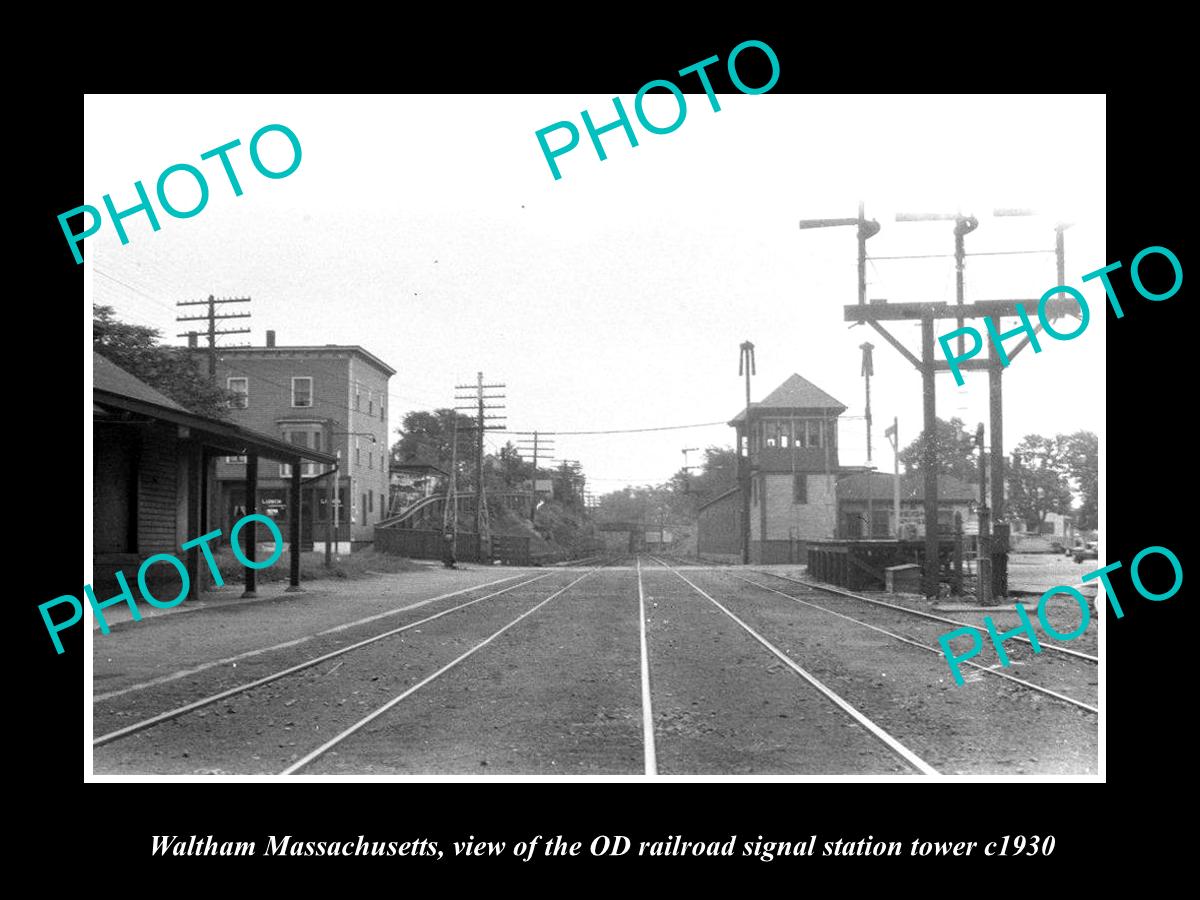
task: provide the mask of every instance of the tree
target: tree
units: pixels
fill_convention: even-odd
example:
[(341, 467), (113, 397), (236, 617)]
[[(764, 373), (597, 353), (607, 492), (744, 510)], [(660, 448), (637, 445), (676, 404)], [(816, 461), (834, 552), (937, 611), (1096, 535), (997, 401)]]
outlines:
[(1037, 533), (1049, 513), (1069, 513), (1072, 501), (1064, 449), (1065, 439), (1061, 436), (1053, 439), (1029, 434), (1018, 444), (1011, 456), (1008, 506), (1011, 512), (1025, 522), (1029, 531)]
[(227, 418), (232, 393), (212, 383), (197, 365), (194, 351), (159, 344), (160, 331), (153, 328), (125, 323), (116, 318), (113, 307), (93, 305), (93, 348), (97, 353), (194, 413), (216, 418)]
[(695, 522), (698, 507), (737, 485), (737, 455), (732, 447), (708, 446), (704, 451), (704, 458), (697, 471), (678, 470), (664, 487), (670, 493), (669, 506), (673, 519)]
[(733, 447), (708, 446), (704, 451), (703, 469), (690, 479), (690, 489), (701, 503), (713, 498), (737, 485), (737, 455)]
[(418, 462), (435, 465), (449, 472), (451, 466), (456, 414), (458, 418), (458, 460), (473, 459), (474, 420), (451, 409), (444, 408), (433, 411), (415, 411), (406, 413), (398, 430), (400, 437), (391, 447), (392, 460), (397, 463)]
[[(935, 435), (935, 449), (937, 457), (937, 474), (950, 475), (965, 481), (978, 482), (978, 456), (973, 435), (967, 431), (962, 420), (956, 417), (948, 421), (936, 418)], [(900, 460), (907, 475), (922, 473), (925, 434), (923, 430), (921, 435), (900, 452)]]
[(1096, 434), (1085, 430), (1068, 435), (1060, 435), (1057, 439), (1060, 443), (1067, 472), (1081, 498), (1080, 506), (1074, 510), (1075, 524), (1082, 529), (1095, 529), (1098, 525), (1098, 440)]
[(598, 500), (597, 520), (605, 522), (645, 522), (649, 524), (656, 521), (656, 510), (665, 503), (670, 492), (663, 486), (628, 487), (601, 495)]
[(495, 485), (489, 484), (489, 487), (501, 487), (508, 490), (522, 489), (523, 484), (533, 477), (533, 465), (522, 458), (518, 447), (509, 441), (494, 455), (490, 455), (485, 462), (485, 469), (489, 469), (494, 473)]
[(581, 466), (577, 462), (563, 461), (554, 472), (553, 481), (554, 497), (565, 505), (582, 505), (582, 496), (583, 474)]
[(643, 522), (649, 527), (664, 523), (695, 523), (698, 506), (737, 486), (737, 456), (732, 447), (711, 446), (705, 449), (701, 471), (693, 474), (680, 469), (664, 484), (629, 487), (602, 495), (598, 498), (597, 520), (611, 522)]

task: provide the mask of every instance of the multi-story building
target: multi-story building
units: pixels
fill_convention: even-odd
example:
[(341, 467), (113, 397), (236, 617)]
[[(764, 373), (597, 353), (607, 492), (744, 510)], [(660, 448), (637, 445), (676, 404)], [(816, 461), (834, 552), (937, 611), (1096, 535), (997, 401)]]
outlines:
[[(749, 561), (757, 563), (804, 562), (808, 541), (835, 537), (837, 526), (836, 484), (839, 471), (837, 435), (838, 418), (847, 407), (796, 373), (762, 400), (739, 412), (729, 424), (736, 429), (738, 446), (748, 460), (749, 504)], [(698, 551), (702, 556), (731, 561), (741, 561), (746, 496), (740, 486), (712, 499), (700, 508), (698, 518)]]
[[(268, 331), (266, 346), (221, 348), (217, 366), (218, 383), (239, 395), (230, 412), (232, 421), (261, 432), (280, 435), (284, 441), (337, 456), (337, 506), (331, 505), (333, 470), (318, 464), (305, 464), (300, 515), (302, 544), (307, 548), (323, 549), (336, 523), (336, 541), (340, 553), (373, 541), (373, 525), (387, 514), (389, 493), (388, 382), (395, 370), (358, 345), (276, 346), (274, 331)], [(245, 460), (239, 457), (220, 457), (216, 466), (216, 514), (219, 521), (233, 522), (245, 511)], [(283, 529), (288, 517), (287, 490), (291, 472), (288, 465), (264, 463), (259, 468), (259, 511), (276, 518)]]

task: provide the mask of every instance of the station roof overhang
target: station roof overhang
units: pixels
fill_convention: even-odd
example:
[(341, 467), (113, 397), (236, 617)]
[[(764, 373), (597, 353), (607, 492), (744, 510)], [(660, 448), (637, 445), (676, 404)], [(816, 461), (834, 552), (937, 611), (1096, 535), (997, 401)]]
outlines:
[(188, 429), (188, 436), (208, 447), (229, 455), (253, 455), (293, 465), (306, 461), (330, 465), (338, 463), (336, 457), (305, 447), (292, 444), (234, 424), (101, 389), (95, 388), (93, 392), (93, 410), (98, 418), (120, 420), (119, 416), (110, 415), (113, 410), (136, 417), (169, 423)]

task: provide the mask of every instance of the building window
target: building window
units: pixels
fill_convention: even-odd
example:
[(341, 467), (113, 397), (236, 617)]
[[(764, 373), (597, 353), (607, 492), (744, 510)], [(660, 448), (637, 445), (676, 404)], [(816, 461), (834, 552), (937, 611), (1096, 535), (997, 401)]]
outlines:
[(365, 492), (361, 497), (362, 503), (361, 509), (362, 513), (362, 517), (361, 524), (365, 525), (367, 522), (366, 516), (367, 512), (367, 500), (368, 496)]
[(888, 510), (873, 509), (872, 513), (873, 517), (871, 536), (877, 538), (887, 538), (890, 534), (890, 514)]
[(369, 450), (368, 455), (368, 468), (373, 470), (373, 450)]
[(796, 421), (795, 447), (810, 447), (817, 448), (825, 446), (824, 436), (825, 432), (824, 421), (819, 419), (805, 419)]
[[(787, 419), (769, 419), (762, 422), (760, 436), (761, 446), (767, 448), (789, 449), (793, 444), (792, 432), (794, 421)], [(802, 426), (800, 428), (802, 436)]]
[(382, 422), (385, 418), (385, 399), (381, 396), (379, 405), (380, 409), (380, 418)]
[(374, 507), (373, 501), (374, 493), (369, 493), (366, 495), (368, 503), (368, 512), (374, 512), (373, 505)]
[(373, 392), (369, 391), (368, 394), (368, 414), (374, 416), (374, 403)]
[(231, 465), (238, 464), (244, 465), (247, 461), (246, 455), (242, 455), (238, 456), (224, 456), (224, 462)]
[(361, 466), (361, 443), (360, 439), (356, 436), (355, 443), (355, 463), (357, 466)]
[(361, 410), (361, 385), (359, 382), (355, 382), (354, 387), (354, 398), (355, 410)]
[(803, 505), (808, 503), (807, 490), (807, 476), (802, 473), (796, 473), (793, 477), (793, 503), (799, 505)]
[(227, 380), (227, 389), (231, 392), (236, 395), (230, 399), (228, 404), (230, 408), (239, 409), (244, 409), (248, 407), (248, 377), (229, 377)]
[[(290, 429), (284, 431), (283, 438), (285, 442), (309, 449), (321, 451), (323, 444), (323, 432), (316, 427), (304, 429)], [(319, 474), (321, 464), (310, 462), (304, 462), (301, 475), (308, 476)], [(291, 465), (280, 463), (280, 476), (284, 478), (290, 478), (292, 474)]]
[(291, 378), (292, 390), (292, 407), (313, 407), (313, 377), (301, 376)]

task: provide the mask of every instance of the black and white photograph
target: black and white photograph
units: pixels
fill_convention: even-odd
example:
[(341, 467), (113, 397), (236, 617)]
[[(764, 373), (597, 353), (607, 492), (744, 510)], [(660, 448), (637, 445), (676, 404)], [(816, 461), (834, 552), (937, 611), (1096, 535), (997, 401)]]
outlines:
[[(1065, 104), (1104, 135), (1104, 95), (774, 95), (775, 55), (754, 42), (709, 68), (715, 91), (681, 60), (638, 95), (466, 95), (86, 95), (84, 205), (61, 218), (64, 255), (81, 257), (91, 345), (85, 430), (87, 588), (41, 606), (48, 644), (84, 630), (88, 780), (322, 777), (626, 780), (662, 778), (1103, 780), (1104, 635), (1115, 613), (1105, 591), (1106, 326), (1108, 309), (1170, 297), (1179, 262), (1167, 247), (1125, 261), (1119, 300), (1106, 269), (1105, 142), (1030, 141), (1054, 130)], [(1140, 561), (1147, 594), (1167, 592), (1178, 560), (1160, 547)]]

